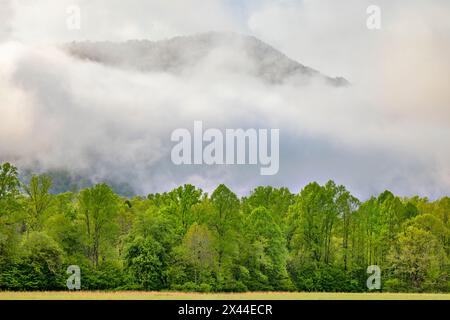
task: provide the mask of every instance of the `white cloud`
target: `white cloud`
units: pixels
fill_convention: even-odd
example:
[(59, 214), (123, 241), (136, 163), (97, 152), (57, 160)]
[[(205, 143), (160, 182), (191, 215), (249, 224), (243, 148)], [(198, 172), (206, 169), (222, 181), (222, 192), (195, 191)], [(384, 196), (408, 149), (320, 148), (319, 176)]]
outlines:
[[(245, 69), (248, 63), (241, 55), (221, 49), (186, 75), (147, 74), (74, 60), (47, 43), (57, 43), (80, 39), (103, 40), (125, 40), (131, 38), (159, 39), (177, 35), (213, 30), (245, 31), (230, 7), (221, 1), (56, 1), (23, 1), (13, 1), (14, 14), (9, 29), (9, 40), (0, 46), (0, 114), (0, 154), (2, 159), (10, 159), (23, 166), (38, 165), (42, 168), (67, 168), (99, 179), (129, 180), (138, 192), (161, 191), (185, 182), (197, 182), (208, 189), (224, 181), (243, 193), (258, 184), (286, 185), (295, 189), (312, 180), (336, 179), (363, 197), (390, 188), (401, 194), (443, 195), (450, 186), (450, 121), (449, 61), (450, 49), (448, 14), (450, 6), (445, 0), (426, 4), (413, 0), (403, 6), (386, 1), (378, 1), (382, 11), (382, 31), (368, 31), (365, 23), (368, 1), (263, 1), (249, 7), (247, 27), (252, 33), (299, 61), (328, 74), (347, 77), (353, 85), (343, 90), (315, 85), (300, 88), (289, 85), (271, 87), (244, 74), (229, 71), (229, 64)], [(281, 173), (274, 177), (259, 177), (257, 168), (199, 167), (177, 168), (170, 163), (170, 131), (180, 127), (190, 128), (196, 119), (202, 119), (207, 126), (222, 128), (256, 127), (281, 128)], [(65, 28), (65, 7), (74, 3), (82, 8), (82, 31), (73, 33)]]
[[(150, 1), (134, 0), (125, 1), (119, 0), (42, 0), (38, 1), (30, 0), (5, 0), (11, 2), (15, 12), (12, 37), (17, 40), (32, 42), (65, 42), (75, 40), (103, 40), (120, 41), (132, 39), (147, 39), (158, 40), (179, 35), (202, 32), (206, 30), (214, 30), (231, 31), (235, 30), (236, 22), (231, 10), (225, 5), (224, 1), (216, 0), (205, 1), (197, 0), (170, 0), (154, 0)], [(66, 22), (70, 15), (66, 11), (68, 7), (74, 5), (79, 6), (81, 14), (81, 30), (68, 30)]]

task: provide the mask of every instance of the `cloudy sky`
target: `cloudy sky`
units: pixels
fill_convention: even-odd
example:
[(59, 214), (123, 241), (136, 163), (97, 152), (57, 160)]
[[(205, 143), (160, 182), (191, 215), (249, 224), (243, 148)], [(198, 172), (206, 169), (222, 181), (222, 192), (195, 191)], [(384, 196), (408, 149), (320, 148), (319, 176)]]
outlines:
[[(41, 170), (64, 169), (89, 176), (95, 181), (110, 179), (129, 182), (137, 193), (164, 191), (182, 183), (193, 183), (209, 191), (222, 181), (243, 195), (259, 184), (290, 187), (295, 193), (309, 181), (327, 182), (328, 178), (345, 185), (361, 199), (388, 189), (401, 195), (443, 196), (450, 190), (450, 18), (450, 2), (443, 0), (420, 1), (354, 0), (272, 0), (209, 0), (129, 0), (0, 0), (0, 161), (12, 161), (21, 167), (33, 167)], [(351, 87), (337, 89), (321, 85), (297, 87), (290, 85), (268, 87), (258, 81), (220, 68), (222, 61), (241, 59), (230, 54), (206, 61), (202, 68), (187, 75), (147, 74), (76, 60), (61, 51), (58, 45), (73, 41), (124, 41), (132, 39), (160, 40), (209, 31), (229, 31), (255, 36), (297, 61), (330, 76), (343, 76), (351, 82)], [(179, 127), (192, 128), (193, 120), (203, 120), (209, 128), (281, 128), (280, 172), (274, 176), (259, 176), (259, 168), (245, 166), (194, 166), (176, 167), (170, 160), (170, 132)], [(377, 4), (381, 9), (381, 30), (368, 30), (366, 8)], [(74, 5), (80, 8), (81, 30), (67, 29), (68, 8)]]

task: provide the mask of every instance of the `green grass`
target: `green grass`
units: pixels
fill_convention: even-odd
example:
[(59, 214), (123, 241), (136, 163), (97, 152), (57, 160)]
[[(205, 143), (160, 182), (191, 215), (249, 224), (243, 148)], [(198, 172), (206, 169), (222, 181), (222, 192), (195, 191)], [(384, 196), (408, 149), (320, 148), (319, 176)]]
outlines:
[(263, 292), (241, 293), (216, 293), (212, 294), (194, 293), (166, 292), (143, 292), (135, 291), (107, 292), (85, 291), (77, 292), (0, 292), (0, 300), (197, 300), (265, 300), (263, 299), (272, 300), (450, 300), (450, 294), (416, 294), (394, 293), (322, 293), (288, 292)]

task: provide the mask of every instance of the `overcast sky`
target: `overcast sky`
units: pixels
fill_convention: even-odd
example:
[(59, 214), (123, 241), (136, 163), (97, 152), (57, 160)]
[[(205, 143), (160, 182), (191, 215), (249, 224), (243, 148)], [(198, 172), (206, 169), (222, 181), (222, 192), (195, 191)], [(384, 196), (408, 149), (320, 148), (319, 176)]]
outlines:
[[(242, 194), (259, 184), (287, 186), (296, 192), (309, 181), (334, 179), (362, 198), (389, 189), (401, 195), (417, 194), (432, 197), (447, 195), (450, 188), (450, 26), (450, 2), (446, 0), (375, 1), (355, 0), (242, 1), (236, 0), (78, 0), (0, 0), (0, 148), (0, 160), (10, 160), (22, 166), (36, 166), (43, 169), (64, 168), (87, 174), (99, 181), (109, 176), (119, 180), (133, 179), (132, 185), (138, 193), (163, 191), (182, 183), (190, 182), (210, 190), (223, 181)], [(248, 78), (217, 82), (218, 75), (208, 71), (218, 64), (209, 65), (186, 78), (166, 75), (141, 74), (77, 61), (58, 50), (55, 45), (72, 41), (123, 41), (131, 39), (161, 40), (176, 36), (213, 31), (229, 31), (253, 35), (273, 46), (291, 58), (331, 76), (343, 76), (353, 84), (348, 88), (336, 90), (328, 87), (313, 86), (298, 88), (283, 86), (270, 89)], [(272, 177), (259, 176), (255, 168), (202, 167), (177, 168), (170, 163), (170, 132), (179, 126), (191, 128), (194, 119), (205, 120), (210, 126), (221, 128), (260, 127), (281, 129), (281, 165), (279, 174)], [(367, 7), (374, 4), (381, 8), (381, 30), (370, 30), (366, 27)], [(81, 11), (81, 30), (69, 30), (66, 26), (69, 5), (78, 5)]]

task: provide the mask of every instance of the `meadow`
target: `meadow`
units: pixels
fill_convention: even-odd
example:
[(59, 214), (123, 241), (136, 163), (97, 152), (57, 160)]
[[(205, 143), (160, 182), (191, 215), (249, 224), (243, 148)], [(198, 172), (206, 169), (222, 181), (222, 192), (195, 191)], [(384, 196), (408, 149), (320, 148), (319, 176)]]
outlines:
[(172, 292), (154, 292), (132, 291), (113, 291), (109, 292), (93, 291), (61, 292), (47, 292), (43, 291), (37, 292), (5, 292), (0, 292), (0, 300), (450, 300), (450, 294), (416, 293), (338, 293), (313, 292), (260, 292), (238, 293), (194, 293)]

